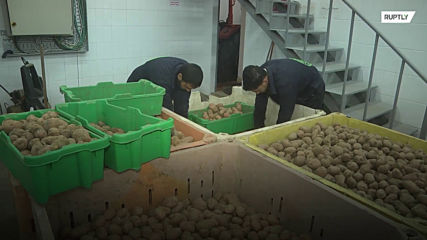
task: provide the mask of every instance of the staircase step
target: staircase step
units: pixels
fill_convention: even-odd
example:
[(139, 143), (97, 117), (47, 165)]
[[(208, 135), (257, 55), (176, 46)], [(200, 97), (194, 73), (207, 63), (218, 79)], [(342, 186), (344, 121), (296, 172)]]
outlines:
[[(345, 71), (345, 63), (327, 62), (326, 65), (325, 72), (328, 73), (336, 72)], [(318, 70), (320, 72), (322, 71), (323, 63), (318, 63), (320, 64), (314, 64), (314, 65)], [(360, 66), (352, 64), (349, 64), (349, 65), (348, 69), (351, 70), (359, 68)]]
[[(289, 14), (289, 18), (295, 18), (304, 19), (306, 18), (306, 14)], [(275, 17), (282, 17), (286, 18), (287, 17), (287, 13), (276, 13), (274, 12), (270, 14), (272, 15), (270, 16)], [(314, 15), (310, 14), (309, 13), (309, 17), (310, 19), (314, 17)]]
[[(366, 82), (360, 81), (347, 81), (346, 84), (346, 88), (345, 95), (350, 95), (365, 91), (368, 89), (368, 85)], [(325, 90), (327, 92), (339, 95), (342, 95), (343, 82), (337, 82), (339, 83), (335, 83), (326, 85)], [(376, 85), (372, 85), (371, 89), (377, 87)]]
[[(368, 121), (374, 118), (378, 117), (387, 113), (391, 111), (392, 109), (392, 105), (387, 103), (379, 102), (369, 102), (368, 105), (367, 116), (366, 120)], [(345, 109), (343, 113), (353, 118), (355, 118), (361, 120), (363, 119), (363, 115), (365, 103), (362, 103)]]
[[(305, 29), (303, 28), (299, 29), (290, 29), (289, 28), (288, 33), (293, 34), (305, 34)], [(327, 32), (325, 30), (309, 29), (306, 31), (310, 34), (323, 34)], [(285, 33), (286, 31), (285, 27), (284, 25), (283, 29), (271, 29), (269, 30)]]
[[(325, 45), (317, 45), (311, 44), (306, 46), (306, 51), (309, 52), (324, 52), (325, 48)], [(286, 48), (291, 49), (298, 51), (304, 51), (304, 47), (302, 46), (291, 46)], [(337, 47), (328, 47), (328, 51), (336, 51), (343, 50), (343, 48)]]
[[(393, 130), (412, 136), (416, 136), (417, 131), (418, 133), (418, 128), (408, 124), (400, 123), (402, 122), (397, 122), (395, 121), (392, 128)], [(389, 127), (389, 123), (387, 123), (382, 126), (387, 128)]]

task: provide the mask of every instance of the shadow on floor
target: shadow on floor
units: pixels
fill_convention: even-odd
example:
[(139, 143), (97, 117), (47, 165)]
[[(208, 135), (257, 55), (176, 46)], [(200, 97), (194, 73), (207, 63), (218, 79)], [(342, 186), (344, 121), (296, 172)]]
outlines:
[(8, 177), (8, 172), (6, 167), (0, 162), (0, 233), (1, 239), (10, 240), (19, 240), (18, 225), (16, 215), (15, 207), (12, 193), (11, 188)]

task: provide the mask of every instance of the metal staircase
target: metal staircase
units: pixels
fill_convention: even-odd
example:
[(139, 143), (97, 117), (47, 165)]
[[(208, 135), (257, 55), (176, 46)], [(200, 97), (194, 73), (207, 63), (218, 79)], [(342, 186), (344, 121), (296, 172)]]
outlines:
[[(300, 13), (300, 7), (299, 2), (288, 0), (238, 0), (246, 11), (272, 40), (277, 48), (287, 57), (303, 59), (312, 63), (322, 74), (326, 85), (325, 104), (330, 110), (342, 112), (351, 117), (383, 125), (406, 134), (415, 136), (418, 128), (394, 121), (404, 65), (408, 65), (427, 83), (426, 79), (409, 61), (357, 11), (346, 0), (342, 0), (352, 11), (352, 15), (348, 45), (347, 49), (340, 47), (329, 46), (329, 39), (330, 27), (333, 4), (333, 0), (329, 2), (328, 24), (325, 30), (314, 29), (314, 17), (309, 13), (311, 0), (307, 0), (307, 9), (305, 13)], [(402, 58), (402, 65), (396, 92), (394, 104), (390, 104), (373, 100), (377, 86), (373, 81), (373, 77), (378, 41), (380, 37)], [(349, 63), (353, 33), (354, 21), (356, 15), (364, 21), (376, 34), (374, 49), (368, 81), (361, 78), (361, 66)], [(419, 136), (424, 139), (427, 127), (427, 108)]]

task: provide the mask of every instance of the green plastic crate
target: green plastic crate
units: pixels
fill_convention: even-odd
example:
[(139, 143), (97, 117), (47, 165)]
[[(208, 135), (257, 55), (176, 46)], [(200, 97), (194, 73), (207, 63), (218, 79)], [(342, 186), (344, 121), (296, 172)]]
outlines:
[[(93, 182), (103, 178), (104, 164), (104, 149), (108, 147), (109, 143), (107, 138), (103, 138), (95, 134), (90, 132), (91, 136), (100, 139), (83, 144), (71, 144), (57, 150), (49, 152), (39, 156), (24, 156), (19, 151), (12, 143), (6, 132), (0, 130), (0, 148), (1, 150), (0, 159), (15, 177), (37, 202), (43, 204), (47, 202), (50, 196), (81, 186), (81, 187), (90, 188)], [(21, 120), (32, 114), (40, 118), (45, 112), (53, 110), (48, 109), (30, 112), (4, 115), (0, 116), (0, 124), (6, 119)], [(63, 120), (80, 126), (79, 122)]]
[[(218, 120), (209, 120), (203, 119), (203, 112), (207, 111), (208, 108), (200, 110), (190, 111), (188, 115), (190, 120), (210, 130), (215, 133), (224, 133), (233, 134), (249, 130), (254, 128), (253, 115), (254, 111), (254, 107), (241, 102), (242, 108), (242, 114), (234, 114), (229, 117)], [(236, 103), (223, 106), (228, 108), (235, 106), (237, 102)]]
[[(90, 101), (75, 103), (69, 103), (56, 105), (56, 109), (61, 116), (79, 121), (83, 126), (100, 135), (110, 139), (110, 146), (106, 149), (105, 156), (105, 165), (108, 167), (120, 172), (130, 169), (140, 170), (142, 164), (159, 157), (168, 158), (170, 154), (171, 134), (171, 130), (173, 126), (173, 118), (165, 120), (143, 114), (137, 109), (132, 107), (124, 108), (112, 105), (105, 100), (98, 100), (96, 101)], [(115, 134), (111, 136), (101, 131), (90, 125), (90, 123), (96, 123), (101, 120), (108, 125), (114, 127), (122, 128), (126, 133), (122, 134)]]
[(163, 100), (163, 96), (165, 95), (165, 89), (147, 80), (142, 79), (138, 82), (122, 83), (115, 84), (111, 82), (101, 82), (94, 86), (86, 86), (69, 88), (61, 85), (60, 90), (64, 95), (65, 102), (78, 102), (91, 100), (106, 99), (112, 104), (122, 107), (126, 107), (130, 106), (139, 109), (142, 113), (150, 115), (159, 115), (161, 112)]

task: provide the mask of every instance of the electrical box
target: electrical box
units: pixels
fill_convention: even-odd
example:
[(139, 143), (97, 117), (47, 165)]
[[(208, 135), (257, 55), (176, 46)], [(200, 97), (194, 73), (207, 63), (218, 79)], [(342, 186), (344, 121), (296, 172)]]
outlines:
[(7, 6), (9, 18), (10, 35), (15, 36), (42, 35), (72, 35), (73, 33), (72, 26), (73, 28), (72, 7), (71, 5), (73, 0), (7, 0)]

